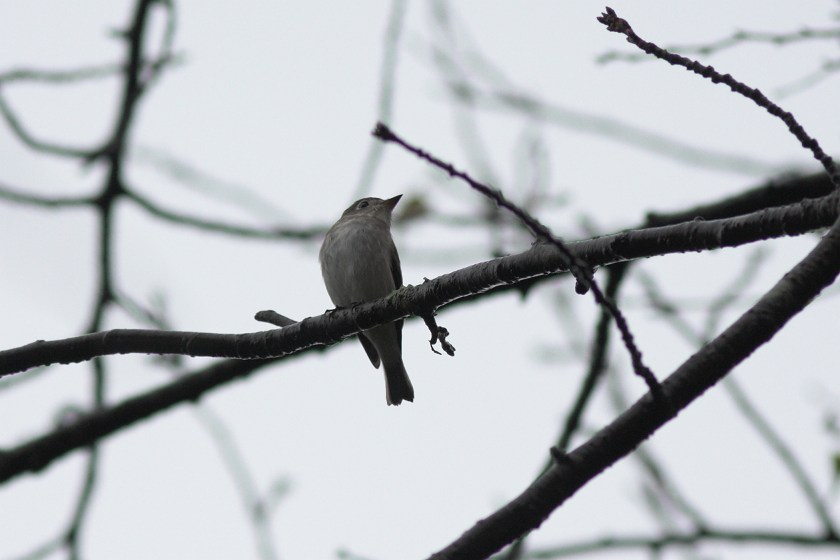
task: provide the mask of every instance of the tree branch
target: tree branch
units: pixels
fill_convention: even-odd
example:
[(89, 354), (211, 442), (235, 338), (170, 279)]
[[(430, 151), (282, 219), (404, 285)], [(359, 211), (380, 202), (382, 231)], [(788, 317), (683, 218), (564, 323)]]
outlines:
[[(496, 287), (566, 270), (567, 258), (551, 245), (538, 244), (523, 253), (480, 263), (442, 276), (417, 286), (410, 286), (387, 297), (349, 309), (335, 310), (320, 316), (308, 318), (284, 329), (244, 334), (226, 334), (118, 329), (54, 341), (38, 341), (21, 347), (0, 352), (0, 377), (41, 365), (85, 361), (97, 356), (127, 353), (143, 353), (252, 359), (284, 356), (316, 344), (331, 344), (367, 328), (411, 315), (424, 315), (459, 299), (484, 292)], [(595, 266), (658, 255), (732, 247), (769, 238), (796, 235), (827, 226), (837, 217), (836, 195), (821, 199), (805, 201), (801, 204), (767, 210), (726, 220), (690, 222), (676, 225), (625, 232), (566, 245), (572, 255)]]
[[(517, 497), (488, 517), (482, 520), (444, 549), (429, 558), (436, 560), (486, 558), (523, 534), (541, 525), (551, 513), (593, 478), (625, 456), (720, 380), (737, 365), (774, 336), (789, 320), (803, 309), (840, 274), (840, 224), (839, 220), (817, 246), (750, 309), (720, 335), (687, 360), (660, 385), (670, 407), (660, 407), (649, 392), (589, 440), (567, 455), (560, 455), (552, 468)], [(832, 539), (837, 539), (837, 535), (827, 535)]]
[(718, 529), (714, 530), (699, 530), (694, 532), (667, 534), (660, 536), (640, 536), (608, 537), (553, 547), (542, 548), (525, 554), (525, 558), (532, 560), (544, 560), (582, 555), (589, 553), (637, 549), (646, 549), (656, 552), (669, 548), (696, 546), (703, 543), (721, 542), (751, 544), (786, 544), (799, 547), (815, 547), (836, 548), (840, 547), (840, 541), (836, 538), (797, 532), (787, 532), (776, 530), (733, 531)]

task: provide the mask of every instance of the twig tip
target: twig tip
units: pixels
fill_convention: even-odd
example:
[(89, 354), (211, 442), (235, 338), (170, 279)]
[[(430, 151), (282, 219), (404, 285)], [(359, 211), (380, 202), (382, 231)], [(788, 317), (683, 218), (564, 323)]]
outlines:
[(395, 139), (395, 135), (388, 126), (381, 122), (377, 122), (377, 123), (372, 133), (373, 136), (385, 142), (393, 141)]
[(601, 15), (595, 19), (605, 25), (609, 31), (626, 34), (633, 31), (627, 21), (617, 16), (616, 12), (611, 7), (607, 6)]

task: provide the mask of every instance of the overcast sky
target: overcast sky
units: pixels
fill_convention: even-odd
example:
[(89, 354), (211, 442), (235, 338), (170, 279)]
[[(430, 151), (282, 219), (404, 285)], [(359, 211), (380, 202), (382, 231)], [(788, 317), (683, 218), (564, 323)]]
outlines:
[[(524, 490), (544, 463), (585, 369), (569, 353), (584, 351), (598, 311), (589, 297), (573, 296), (573, 283), (559, 280), (522, 299), (510, 294), (439, 312), (439, 320), (452, 334), (456, 357), (433, 355), (423, 323), (410, 320), (403, 335), (404, 359), (417, 395), (414, 404), (386, 407), (382, 380), (355, 341), (269, 369), (211, 393), (202, 412), (183, 405), (107, 439), (83, 547), (86, 558), (260, 558), (259, 546), (211, 430), (221, 424), (240, 453), (260, 494), (277, 485), (284, 488), (268, 528), (279, 558), (334, 558), (340, 549), (371, 559), (426, 557)], [(403, 136), (522, 201), (539, 195), (538, 215), (559, 235), (572, 240), (639, 226), (649, 211), (678, 210), (740, 192), (786, 170), (816, 171), (816, 164), (779, 122), (745, 98), (661, 61), (597, 63), (600, 54), (636, 51), (595, 20), (604, 7), (592, 2), (451, 2), (447, 32), (434, 2), (408, 2), (401, 21), (390, 123)], [(177, 59), (143, 99), (133, 127), (127, 180), (133, 188), (172, 211), (257, 227), (329, 226), (360, 193), (423, 199), (435, 217), (476, 216), (484, 202), (463, 183), (444, 179), (412, 156), (389, 145), (368, 189), (358, 190), (379, 112), (384, 37), (393, 6), (388, 2), (186, 1), (177, 2)], [(245, 240), (166, 223), (127, 203), (118, 208), (115, 251), (116, 284), (144, 306), (162, 298), (174, 329), (228, 333), (263, 330), (252, 314), (266, 308), (300, 319), (332, 307), (321, 282), (315, 241)], [(716, 387), (655, 436), (650, 447), (709, 518), (728, 528), (814, 528), (813, 515), (783, 469), (744, 422), (722, 389)], [(89, 320), (95, 293), (95, 222), (89, 210), (45, 211), (0, 201), (0, 347), (78, 335)], [(822, 492), (829, 493), (831, 440), (820, 425), (826, 411), (839, 409), (835, 326), (840, 307), (830, 291), (734, 374), (802, 459)], [(1, 0), (0, 5), (0, 73), (19, 68), (68, 69), (121, 62), (124, 45), (112, 35), (131, 20), (133, 1)], [(783, 32), (837, 26), (837, 2), (673, 2), (645, 0), (614, 6), (644, 38), (664, 46), (710, 43), (740, 30)], [(701, 59), (765, 92), (792, 112), (829, 153), (838, 154), (837, 74), (799, 92), (790, 89), (837, 54), (836, 41), (740, 45)], [(34, 137), (86, 149), (105, 139), (117, 111), (119, 81), (113, 77), (71, 86), (4, 84), (1, 94)], [(15, 558), (59, 534), (75, 504), (85, 461), (79, 452), (0, 488), (0, 558)], [(627, 459), (583, 489), (532, 537), (533, 547), (658, 529), (642, 503), (638, 465)], [(509, 228), (495, 236), (480, 228), (453, 227), (430, 220), (396, 229), (405, 283), (415, 284), (493, 257), (492, 250), (526, 251), (531, 240)], [(89, 365), (56, 367), (33, 381), (0, 392), (0, 446), (10, 447), (47, 431), (62, 410), (90, 403)], [(103, 181), (103, 168), (31, 152), (3, 123), (0, 127), (0, 185), (53, 196), (89, 193)], [(703, 302), (733, 281), (756, 246), (710, 253), (656, 258), (639, 266), (679, 302)], [(645, 307), (637, 279), (627, 285), (627, 317), (650, 366), (662, 379), (691, 354), (693, 348)], [(747, 298), (725, 315), (725, 326), (815, 245), (815, 235), (767, 242), (763, 267)], [(109, 357), (109, 403), (166, 383), (172, 377), (145, 356)], [(482, 92), (471, 112), (453, 102), (440, 68), (449, 61)], [(493, 101), (498, 92), (531, 96), (554, 108), (543, 122)], [(629, 395), (640, 396), (645, 388), (629, 371), (626, 351), (616, 348), (613, 365)], [(587, 431), (599, 428), (616, 415), (605, 392), (586, 416)], [(787, 558), (790, 550), (726, 549), (727, 558)], [(187, 185), (165, 170), (173, 161), (213, 180)], [(121, 311), (107, 316), (107, 328), (145, 326)], [(149, 42), (159, 44), (165, 18), (158, 9)], [(564, 304), (573, 306), (573, 323), (557, 318)], [(703, 324), (698, 305), (688, 320)], [(208, 361), (188, 361), (188, 372)]]

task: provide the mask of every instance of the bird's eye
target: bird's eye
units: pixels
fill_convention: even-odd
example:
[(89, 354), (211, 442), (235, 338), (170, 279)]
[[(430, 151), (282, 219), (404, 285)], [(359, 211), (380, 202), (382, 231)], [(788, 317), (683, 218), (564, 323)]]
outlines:
[(369, 202), (367, 201), (362, 201), (358, 204), (357, 208), (360, 209), (365, 208), (369, 206)]

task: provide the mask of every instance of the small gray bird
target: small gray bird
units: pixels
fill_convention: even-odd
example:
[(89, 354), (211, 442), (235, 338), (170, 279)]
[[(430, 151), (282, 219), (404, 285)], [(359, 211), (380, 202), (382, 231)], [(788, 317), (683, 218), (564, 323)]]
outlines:
[[(403, 285), (399, 256), (390, 233), (392, 212), (402, 195), (385, 200), (371, 197), (360, 199), (344, 211), (341, 217), (328, 231), (321, 247), (319, 257), (323, 279), (330, 297), (337, 307), (349, 307), (354, 304), (371, 301), (386, 296)], [(392, 323), (375, 327), (359, 333), (358, 337), (372, 364), (377, 368), (383, 364), (386, 383), (386, 401), (388, 405), (399, 405), (403, 400), (414, 401), (414, 391), (404, 366), (401, 354), (401, 335), (403, 323), (402, 319)]]

